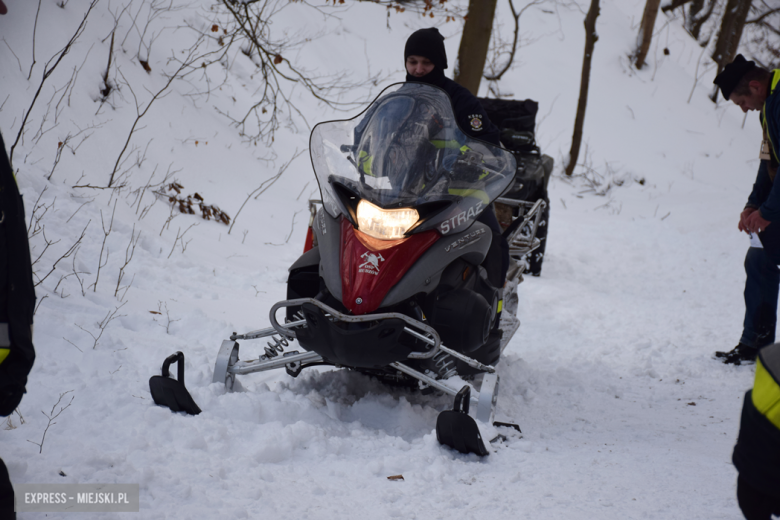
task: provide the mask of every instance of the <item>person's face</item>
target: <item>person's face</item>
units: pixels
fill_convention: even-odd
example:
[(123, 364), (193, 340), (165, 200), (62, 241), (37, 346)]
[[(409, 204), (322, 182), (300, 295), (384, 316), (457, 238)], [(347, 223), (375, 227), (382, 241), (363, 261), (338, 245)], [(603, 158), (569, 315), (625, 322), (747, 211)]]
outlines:
[(412, 55), (407, 57), (406, 62), (406, 69), (410, 76), (421, 77), (426, 75), (434, 69), (434, 64), (428, 59), (421, 56)]
[(735, 104), (740, 107), (742, 111), (746, 113), (750, 110), (761, 110), (763, 106), (766, 97), (763, 93), (762, 84), (758, 81), (751, 81), (749, 84), (750, 94), (742, 94), (732, 93), (729, 99)]

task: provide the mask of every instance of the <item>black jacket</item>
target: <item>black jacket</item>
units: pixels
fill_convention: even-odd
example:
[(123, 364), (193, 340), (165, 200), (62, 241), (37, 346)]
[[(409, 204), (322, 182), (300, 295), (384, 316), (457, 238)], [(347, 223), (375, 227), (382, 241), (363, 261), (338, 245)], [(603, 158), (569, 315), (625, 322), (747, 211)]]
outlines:
[(458, 125), (469, 136), (495, 145), (500, 147), (500, 131), (490, 120), (481, 103), (469, 90), (434, 70), (426, 76), (419, 78), (407, 74), (406, 81), (426, 83), (442, 88), (450, 96)]
[(9, 415), (18, 404), (25, 389), (27, 377), (34, 363), (35, 356), (32, 340), (32, 327), (35, 298), (32, 276), (31, 261), (22, 199), (12, 172), (2, 135), (0, 135), (0, 323), (7, 323), (10, 339), (10, 352), (0, 365), (0, 415)]

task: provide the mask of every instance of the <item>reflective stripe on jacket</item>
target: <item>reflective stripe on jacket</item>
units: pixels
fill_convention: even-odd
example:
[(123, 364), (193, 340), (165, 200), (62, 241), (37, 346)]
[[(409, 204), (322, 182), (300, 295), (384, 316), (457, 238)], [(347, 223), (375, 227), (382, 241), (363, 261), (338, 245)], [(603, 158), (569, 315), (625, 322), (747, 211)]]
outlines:
[[(768, 167), (768, 162), (762, 159), (752, 191), (748, 199), (747, 207), (759, 208), (762, 217), (771, 222), (780, 219), (780, 183), (774, 183)], [(780, 91), (777, 87), (780, 82), (780, 69), (773, 71), (770, 86), (770, 93), (762, 107), (761, 116), (762, 125), (766, 128), (766, 132), (770, 142), (772, 153), (774, 159), (780, 157)]]

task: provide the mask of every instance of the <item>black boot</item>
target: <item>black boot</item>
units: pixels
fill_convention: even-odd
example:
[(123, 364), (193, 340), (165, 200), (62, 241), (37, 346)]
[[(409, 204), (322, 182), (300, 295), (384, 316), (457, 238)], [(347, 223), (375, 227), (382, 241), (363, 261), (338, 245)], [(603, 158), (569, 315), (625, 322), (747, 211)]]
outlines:
[(739, 343), (735, 348), (728, 352), (720, 351), (716, 351), (715, 356), (716, 357), (721, 359), (723, 363), (728, 364), (741, 365), (743, 361), (750, 363), (754, 362), (758, 353), (758, 349)]

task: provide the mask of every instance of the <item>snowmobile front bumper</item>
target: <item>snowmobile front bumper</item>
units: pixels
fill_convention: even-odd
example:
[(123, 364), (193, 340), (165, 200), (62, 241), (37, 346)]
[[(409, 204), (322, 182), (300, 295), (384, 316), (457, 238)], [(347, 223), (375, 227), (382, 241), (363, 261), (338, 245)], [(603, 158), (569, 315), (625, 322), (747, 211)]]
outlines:
[[(297, 376), (304, 367), (316, 365), (331, 365), (340, 366), (316, 352), (284, 351), (293, 339), (305, 336), (312, 322), (311, 317), (306, 318), (306, 309), (317, 311), (317, 319), (333, 322), (373, 324), (393, 321), (393, 331), (406, 333), (428, 346), (422, 351), (413, 351), (406, 354), (406, 359), (429, 359), (440, 353), (446, 353), (481, 371), (481, 383), (477, 377), (475, 383), (480, 382), (479, 393), (471, 393), (469, 385), (459, 388), (454, 388), (445, 382), (413, 368), (399, 361), (391, 361), (386, 366), (415, 379), (424, 387), (431, 387), (441, 392), (455, 397), (454, 411), (442, 412), (443, 418), (437, 422), (437, 437), (439, 441), (459, 451), (476, 453), (481, 456), (489, 454), (484, 446), (476, 424), (468, 414), (469, 404), (476, 406), (476, 419), (487, 424), (493, 423), (498, 392), (499, 380), (494, 367), (484, 364), (442, 345), (438, 332), (426, 324), (399, 313), (387, 313), (359, 316), (346, 315), (311, 297), (279, 302), (273, 306), (270, 315), (272, 327), (241, 334), (233, 333), (229, 339), (222, 342), (217, 358), (212, 382), (225, 384), (227, 390), (232, 390), (237, 375), (283, 368), (293, 377)], [(239, 340), (261, 339), (270, 338), (264, 354), (257, 359), (247, 361), (239, 360)], [(303, 311), (297, 314), (300, 319), (282, 324), (276, 318), (277, 310), (288, 307), (300, 307)]]
[[(381, 313), (358, 316), (346, 315), (313, 298), (302, 298), (278, 302), (272, 308), (270, 314), (271, 327), (242, 334), (233, 333), (228, 340), (223, 341), (217, 356), (212, 382), (225, 384), (228, 390), (232, 390), (236, 375), (240, 375), (285, 368), (290, 375), (297, 376), (304, 367), (325, 364), (339, 366), (350, 366), (336, 364), (315, 352), (284, 351), (290, 344), (309, 324), (305, 318), (280, 324), (275, 315), (282, 308), (308, 305), (319, 309), (324, 317), (333, 322), (370, 324), (389, 320), (397, 320), (404, 323), (403, 332), (419, 340), (429, 347), (424, 351), (411, 351), (405, 359), (430, 359), (440, 352), (446, 353), (489, 375), (495, 376), (495, 368), (477, 361), (443, 345), (437, 332), (426, 324), (399, 313)], [(399, 361), (387, 362), (388, 366), (444, 393), (454, 396), (460, 391)], [(239, 348), (238, 340), (248, 340), (270, 338), (264, 353), (257, 359), (245, 361), (238, 358)], [(490, 402), (493, 398), (491, 389), (489, 399), (483, 394), (480, 407), (480, 395), (472, 396), (472, 400), (478, 407), (478, 418), (490, 418), (492, 410), (479, 413), (485, 407), (492, 409)], [(487, 386), (497, 386), (497, 381)]]

